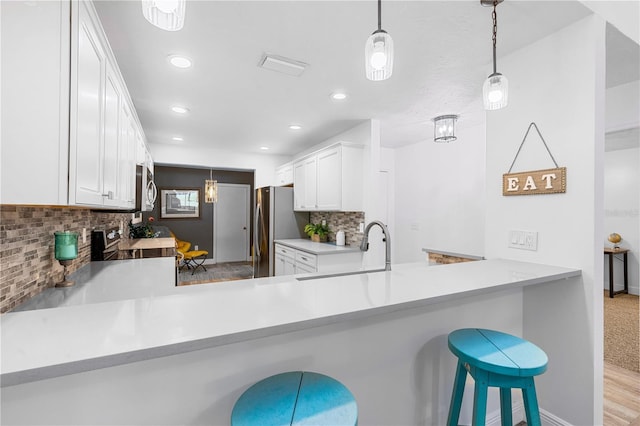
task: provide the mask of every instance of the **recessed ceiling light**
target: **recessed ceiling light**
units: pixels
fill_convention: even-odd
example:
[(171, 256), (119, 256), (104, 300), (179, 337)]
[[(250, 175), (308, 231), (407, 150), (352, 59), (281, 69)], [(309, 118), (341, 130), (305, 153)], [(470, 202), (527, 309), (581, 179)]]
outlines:
[(294, 130), (300, 130), (302, 127), (301, 126), (296, 124), (291, 124), (293, 125), (289, 125), (289, 129)]
[(174, 106), (170, 109), (175, 112), (179, 114), (187, 114), (189, 111), (189, 109), (185, 107), (179, 106)]
[(168, 58), (169, 62), (173, 65), (178, 68), (190, 68), (192, 65), (192, 60), (186, 57), (178, 55), (169, 55)]
[(171, 138), (173, 139), (171, 140), (178, 141), (182, 141), (184, 140), (183, 137), (175, 136)]
[(261, 146), (260, 149), (263, 150), (269, 150), (269, 147), (265, 146)]
[(344, 93), (340, 92), (336, 92), (332, 94), (331, 97), (334, 100), (343, 100), (347, 98), (347, 95)]

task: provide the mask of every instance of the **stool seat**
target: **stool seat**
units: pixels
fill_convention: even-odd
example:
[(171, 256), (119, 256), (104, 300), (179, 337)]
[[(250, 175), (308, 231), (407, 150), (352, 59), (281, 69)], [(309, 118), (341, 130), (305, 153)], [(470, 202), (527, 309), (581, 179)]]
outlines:
[(500, 387), (501, 422), (502, 426), (512, 426), (511, 388), (521, 388), (528, 426), (537, 426), (541, 425), (533, 377), (546, 371), (548, 358), (544, 351), (532, 343), (518, 337), (492, 330), (471, 328), (456, 330), (448, 335), (448, 346), (452, 353), (458, 357), (458, 364), (447, 425), (456, 426), (458, 423), (467, 374), (471, 375), (475, 380), (473, 412), (473, 425), (484, 425), (486, 420), (487, 387)]
[(515, 336), (493, 330), (479, 329), (461, 329), (453, 332), (449, 335), (448, 342), (449, 349), (461, 360), (490, 372), (511, 376), (534, 376), (542, 374), (546, 371), (548, 360), (546, 353), (532, 343)]
[(278, 374), (259, 381), (246, 390), (240, 397), (234, 406), (231, 417), (231, 426), (309, 425), (352, 426), (357, 424), (357, 405), (351, 392), (340, 382), (328, 376), (316, 373), (296, 371)]

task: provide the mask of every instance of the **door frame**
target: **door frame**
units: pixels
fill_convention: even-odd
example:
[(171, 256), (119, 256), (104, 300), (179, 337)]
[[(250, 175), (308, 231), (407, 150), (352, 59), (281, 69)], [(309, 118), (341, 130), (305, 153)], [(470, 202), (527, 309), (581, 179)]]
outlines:
[[(223, 187), (229, 187), (242, 188), (246, 189), (246, 203), (247, 207), (245, 212), (246, 216), (247, 231), (245, 241), (245, 257), (244, 261), (251, 261), (250, 249), (251, 231), (250, 215), (251, 213), (251, 185), (247, 184), (218, 183), (218, 188)], [(214, 203), (213, 220), (213, 254), (212, 259), (213, 263), (218, 263), (218, 240), (217, 236), (218, 222), (218, 203)]]

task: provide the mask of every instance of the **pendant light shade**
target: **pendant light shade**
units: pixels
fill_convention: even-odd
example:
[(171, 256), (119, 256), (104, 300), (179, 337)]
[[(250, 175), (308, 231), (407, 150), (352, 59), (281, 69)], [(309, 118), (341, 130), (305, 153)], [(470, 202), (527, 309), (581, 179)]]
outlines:
[(210, 168), (210, 179), (205, 179), (205, 203), (217, 203), (218, 199), (218, 184), (217, 180), (213, 180), (212, 175), (212, 171)]
[(508, 79), (500, 73), (496, 73), (489, 76), (485, 81), (483, 87), (483, 92), (484, 106), (486, 110), (496, 110), (507, 106), (508, 100)]
[(183, 28), (185, 16), (185, 0), (142, 0), (142, 8), (144, 16), (149, 22), (157, 27), (167, 31), (177, 31)]
[(458, 116), (456, 115), (444, 115), (433, 118), (434, 126), (434, 142), (452, 142), (458, 139), (455, 134), (455, 127)]
[(493, 24), (492, 43), (493, 41), (493, 73), (488, 77), (483, 86), (483, 94), (484, 106), (486, 110), (496, 110), (506, 107), (508, 102), (508, 81), (505, 76), (497, 72), (496, 57), (497, 33), (497, 5), (504, 0), (481, 0), (481, 4), (485, 6), (493, 6), (492, 18)]
[(381, 28), (381, 0), (378, 0), (378, 29), (367, 39), (365, 50), (365, 61), (366, 75), (367, 79), (374, 81), (380, 81), (388, 79), (392, 75), (393, 67), (393, 41), (390, 35)]

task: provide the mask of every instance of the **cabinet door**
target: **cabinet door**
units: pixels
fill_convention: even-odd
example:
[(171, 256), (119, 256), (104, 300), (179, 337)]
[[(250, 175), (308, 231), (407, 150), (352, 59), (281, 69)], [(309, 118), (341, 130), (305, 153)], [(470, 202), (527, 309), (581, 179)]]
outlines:
[(294, 210), (305, 210), (306, 185), (305, 161), (301, 161), (294, 164)]
[(135, 150), (136, 146), (135, 131), (135, 122), (126, 101), (121, 102), (120, 121), (119, 156), (118, 167), (118, 192), (122, 201), (122, 207), (127, 208), (135, 208)]
[(342, 188), (341, 183), (341, 153), (340, 146), (322, 151), (318, 154), (317, 167), (317, 208), (322, 211), (333, 210), (339, 210), (341, 207)]
[(71, 121), (72, 125), (70, 174), (74, 174), (75, 179), (70, 182), (70, 192), (74, 191), (76, 204), (103, 205), (103, 134), (105, 71), (106, 58), (84, 2), (78, 2), (77, 47), (75, 52), (76, 66), (72, 66), (72, 105)]
[(299, 263), (296, 263), (296, 274), (312, 273), (316, 273), (316, 269), (308, 265), (301, 263), (297, 262)]
[(274, 275), (276, 276), (280, 276), (285, 275), (285, 257), (281, 255), (277, 254), (276, 253), (275, 260), (275, 266)]
[(317, 202), (317, 156), (313, 156), (304, 160), (304, 166), (305, 180), (304, 185), (305, 189), (304, 200), (304, 205), (306, 210), (317, 210), (318, 207)]
[(284, 271), (283, 275), (293, 275), (297, 273), (296, 270), (296, 264), (294, 259), (288, 257), (284, 257)]
[(124, 194), (122, 187), (118, 185), (120, 176), (119, 169), (123, 166), (119, 163), (122, 159), (121, 151), (124, 147), (119, 136), (120, 124), (121, 90), (117, 81), (116, 76), (110, 65), (108, 65), (106, 74), (104, 98), (104, 126), (103, 171), (103, 186), (102, 193), (106, 194), (103, 205), (113, 207), (123, 206), (127, 194)]

